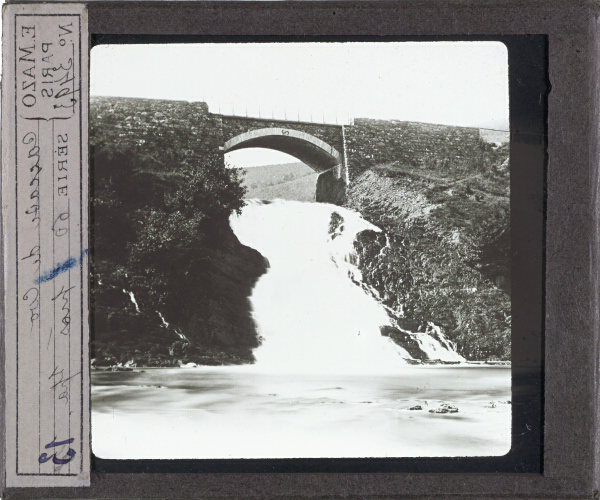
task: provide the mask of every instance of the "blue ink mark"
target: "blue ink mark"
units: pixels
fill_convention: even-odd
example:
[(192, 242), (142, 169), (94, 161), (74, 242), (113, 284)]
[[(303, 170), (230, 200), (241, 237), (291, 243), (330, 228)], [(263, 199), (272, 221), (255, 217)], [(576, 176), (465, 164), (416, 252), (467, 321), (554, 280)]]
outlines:
[(56, 265), (52, 270), (46, 272), (40, 276), (34, 279), (34, 284), (40, 284), (49, 281), (53, 279), (60, 274), (80, 264), (85, 256), (90, 252), (86, 249), (82, 251), (80, 258), (72, 257), (69, 259)]
[[(40, 464), (52, 459), (53, 463), (59, 465), (63, 465), (69, 463), (76, 454), (75, 450), (69, 448), (67, 452), (67, 456), (63, 459), (57, 458), (55, 453), (49, 456), (48, 457), (47, 453), (43, 453), (40, 455), (38, 460)], [(46, 449), (60, 446), (70, 444), (74, 441), (74, 438), (69, 438), (71, 439), (59, 442), (53, 441), (45, 446)]]

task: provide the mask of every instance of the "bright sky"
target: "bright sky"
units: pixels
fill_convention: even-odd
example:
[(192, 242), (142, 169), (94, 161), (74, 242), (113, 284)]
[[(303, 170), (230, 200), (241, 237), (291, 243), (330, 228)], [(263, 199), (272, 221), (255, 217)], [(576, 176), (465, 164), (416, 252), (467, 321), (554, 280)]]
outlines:
[[(139, 45), (105, 45), (95, 47), (91, 53), (91, 95), (152, 98), (208, 102), (210, 112), (331, 123), (348, 123), (354, 118), (380, 118), (508, 130), (508, 61), (506, 47), (499, 42), (353, 42), (345, 43), (254, 43)], [(228, 160), (239, 166), (297, 161), (280, 153), (254, 150), (242, 150), (228, 155)]]

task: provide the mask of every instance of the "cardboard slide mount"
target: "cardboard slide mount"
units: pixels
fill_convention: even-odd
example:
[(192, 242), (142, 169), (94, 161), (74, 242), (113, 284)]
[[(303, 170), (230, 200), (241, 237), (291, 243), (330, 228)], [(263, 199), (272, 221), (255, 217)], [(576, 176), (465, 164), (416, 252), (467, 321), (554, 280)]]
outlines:
[[(593, 1), (558, 1), (523, 4), (519, 1), (459, 2), (428, 0), (420, 2), (167, 2), (9, 3), (4, 12), (3, 65), (2, 195), (4, 283), (3, 388), (4, 398), (3, 495), (9, 498), (38, 498), (261, 497), (409, 497), (597, 498), (600, 482), (598, 396), (599, 269), (598, 202), (600, 63), (598, 8)], [(544, 85), (511, 85), (511, 192), (523, 195), (511, 204), (512, 244), (530, 257), (515, 263), (521, 290), (513, 290), (513, 307), (522, 313), (521, 329), (513, 332), (513, 389), (523, 387), (532, 405), (521, 416), (538, 418), (524, 423), (535, 430), (532, 437), (516, 438), (513, 420), (513, 443), (527, 444), (510, 462), (488, 463), (483, 470), (467, 459), (432, 459), (309, 461), (104, 461), (94, 458), (89, 448), (89, 344), (87, 272), (88, 260), (88, 191), (87, 120), (89, 43), (268, 40), (373, 40), (500, 39), (514, 48), (510, 68), (512, 76), (531, 66), (542, 72)], [(42, 43), (60, 44), (65, 29), (40, 18), (70, 15), (80, 31), (68, 29), (73, 49), (80, 49), (66, 80), (79, 78), (80, 87), (71, 86), (70, 109), (51, 109), (28, 98), (22, 78), (30, 45), (18, 45), (17, 33), (28, 35), (22, 20), (32, 14), (40, 37), (35, 57), (46, 58)], [(70, 200), (41, 198), (52, 181), (57, 195), (62, 181)], [(29, 219), (16, 215), (32, 198), (36, 200)], [(69, 322), (53, 311), (68, 299)], [(68, 150), (69, 176), (64, 180), (60, 162)], [(41, 338), (52, 347), (52, 361), (42, 350)], [(44, 186), (38, 199), (31, 188), (38, 182)], [(71, 406), (66, 413), (61, 406), (66, 398)], [(68, 323), (70, 335), (60, 333)], [(525, 345), (514, 341), (526, 336)]]

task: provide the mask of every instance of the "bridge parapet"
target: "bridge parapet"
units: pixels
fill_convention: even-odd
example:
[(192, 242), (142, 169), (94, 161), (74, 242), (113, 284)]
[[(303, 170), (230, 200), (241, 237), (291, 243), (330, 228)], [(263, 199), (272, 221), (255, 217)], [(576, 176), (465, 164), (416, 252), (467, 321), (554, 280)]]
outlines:
[(355, 119), (354, 126), (345, 126), (346, 154), (347, 165), (350, 181), (357, 177), (363, 171), (376, 165), (398, 162), (405, 168), (420, 167), (429, 164), (435, 165), (440, 162), (460, 162), (473, 157), (475, 152), (481, 147), (479, 129), (473, 128), (391, 120)]

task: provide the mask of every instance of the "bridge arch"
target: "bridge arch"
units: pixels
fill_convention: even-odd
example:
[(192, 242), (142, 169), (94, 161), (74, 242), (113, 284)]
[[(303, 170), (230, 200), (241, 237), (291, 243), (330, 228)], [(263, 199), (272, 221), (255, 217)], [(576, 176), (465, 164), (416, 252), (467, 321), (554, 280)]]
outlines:
[(284, 128), (262, 128), (240, 134), (228, 140), (224, 146), (224, 153), (247, 148), (264, 148), (277, 150), (295, 157), (318, 172), (322, 172), (336, 168), (336, 177), (339, 178), (343, 157), (335, 148), (318, 138), (302, 131)]

